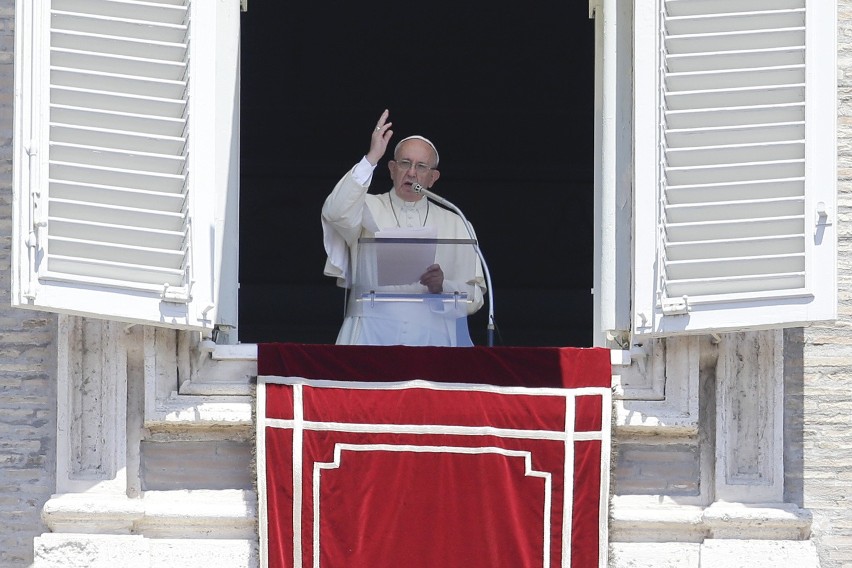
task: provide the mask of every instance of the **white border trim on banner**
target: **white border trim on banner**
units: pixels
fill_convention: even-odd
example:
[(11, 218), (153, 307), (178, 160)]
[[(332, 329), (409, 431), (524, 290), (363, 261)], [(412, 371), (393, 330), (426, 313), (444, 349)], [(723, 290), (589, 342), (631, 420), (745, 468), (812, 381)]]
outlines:
[(314, 510), (313, 547), (314, 568), (319, 568), (320, 548), (320, 495), (321, 471), (340, 468), (343, 451), (364, 452), (382, 452), (441, 453), (476, 455), (481, 454), (497, 454), (509, 457), (523, 457), (525, 466), (525, 476), (542, 478), (545, 482), (543, 510), (543, 518), (544, 568), (550, 565), (550, 537), (552, 498), (552, 473), (537, 471), (532, 468), (532, 452), (520, 451), (496, 447), (466, 447), (421, 445), (362, 444), (335, 443), (333, 462), (315, 462), (313, 474), (313, 506)]

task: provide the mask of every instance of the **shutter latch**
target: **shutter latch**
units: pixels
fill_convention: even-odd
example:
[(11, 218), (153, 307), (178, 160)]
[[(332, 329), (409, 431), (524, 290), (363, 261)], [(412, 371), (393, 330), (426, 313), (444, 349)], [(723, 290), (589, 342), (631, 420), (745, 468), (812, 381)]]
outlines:
[(816, 227), (823, 227), (832, 225), (832, 220), (830, 217), (830, 213), (829, 209), (823, 201), (816, 203), (815, 214), (815, 223)]
[(664, 315), (681, 315), (688, 314), (689, 310), (688, 297), (685, 295), (679, 298), (661, 298), (661, 308)]

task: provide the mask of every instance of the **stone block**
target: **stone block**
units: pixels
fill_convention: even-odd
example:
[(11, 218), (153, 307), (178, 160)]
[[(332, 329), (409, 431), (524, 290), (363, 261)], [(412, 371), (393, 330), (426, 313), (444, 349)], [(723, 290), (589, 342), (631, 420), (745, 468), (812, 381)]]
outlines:
[(699, 557), (700, 545), (696, 543), (615, 543), (610, 546), (610, 558), (609, 567), (614, 568), (699, 568)]
[(815, 546), (811, 541), (787, 541), (716, 539), (708, 539), (701, 545), (700, 554), (700, 568), (773, 568), (784, 567), (807, 568), (820, 568), (820, 563)]
[(46, 533), (34, 539), (35, 561), (32, 568), (114, 568), (118, 566), (125, 568), (150, 568), (148, 543), (144, 537), (135, 535), (103, 535), (60, 533)]
[(226, 566), (230, 568), (255, 568), (259, 562), (257, 546), (256, 542), (247, 540), (235, 539), (212, 540), (208, 539), (150, 539), (151, 557), (151, 566), (179, 566), (183, 568), (208, 568), (218, 566)]

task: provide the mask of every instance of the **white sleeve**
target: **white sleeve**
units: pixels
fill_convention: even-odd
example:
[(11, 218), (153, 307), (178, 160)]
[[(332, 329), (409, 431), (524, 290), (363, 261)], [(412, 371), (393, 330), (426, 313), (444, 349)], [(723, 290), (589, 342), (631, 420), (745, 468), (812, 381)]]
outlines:
[(321, 215), (324, 245), (328, 257), (324, 271), (325, 275), (337, 277), (342, 285), (349, 280), (349, 246), (355, 243), (361, 232), (366, 208), (365, 203), (368, 188), (367, 184), (361, 183), (356, 177), (356, 172), (361, 171), (362, 177), (366, 168), (369, 183), (373, 167), (365, 158), (344, 175), (324, 202)]
[(352, 175), (354, 180), (361, 185), (368, 186), (370, 183), (375, 166), (370, 163), (365, 156), (355, 165), (352, 171)]

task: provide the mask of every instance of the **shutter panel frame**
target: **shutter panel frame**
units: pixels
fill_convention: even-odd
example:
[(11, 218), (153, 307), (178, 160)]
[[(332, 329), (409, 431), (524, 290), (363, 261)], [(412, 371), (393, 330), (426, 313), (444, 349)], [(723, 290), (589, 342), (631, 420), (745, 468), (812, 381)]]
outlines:
[[(196, 0), (16, 0), (16, 59), (12, 306), (200, 331), (209, 336), (217, 324), (236, 327), (236, 217), (230, 203), (238, 190), (238, 177), (222, 174), (216, 165), (220, 159), (230, 164), (238, 160), (238, 131), (232, 117), (238, 116), (238, 90), (226, 86), (238, 84), (239, 1), (209, 3)], [(201, 92), (212, 102), (195, 104)], [(223, 56), (216, 49), (234, 50)]]
[[(634, 222), (632, 332), (635, 337), (795, 326), (836, 319), (836, 2), (800, 0), (734, 2), (730, 0), (661, 0), (646, 2), (634, 1)], [(719, 50), (718, 38), (740, 38)], [(677, 41), (677, 55), (665, 52), (672, 38)], [(695, 8), (704, 6), (708, 12), (696, 15)], [(778, 30), (765, 30), (773, 25), (788, 26)], [(790, 41), (802, 36), (803, 46)], [(712, 25), (728, 26), (724, 33)]]

